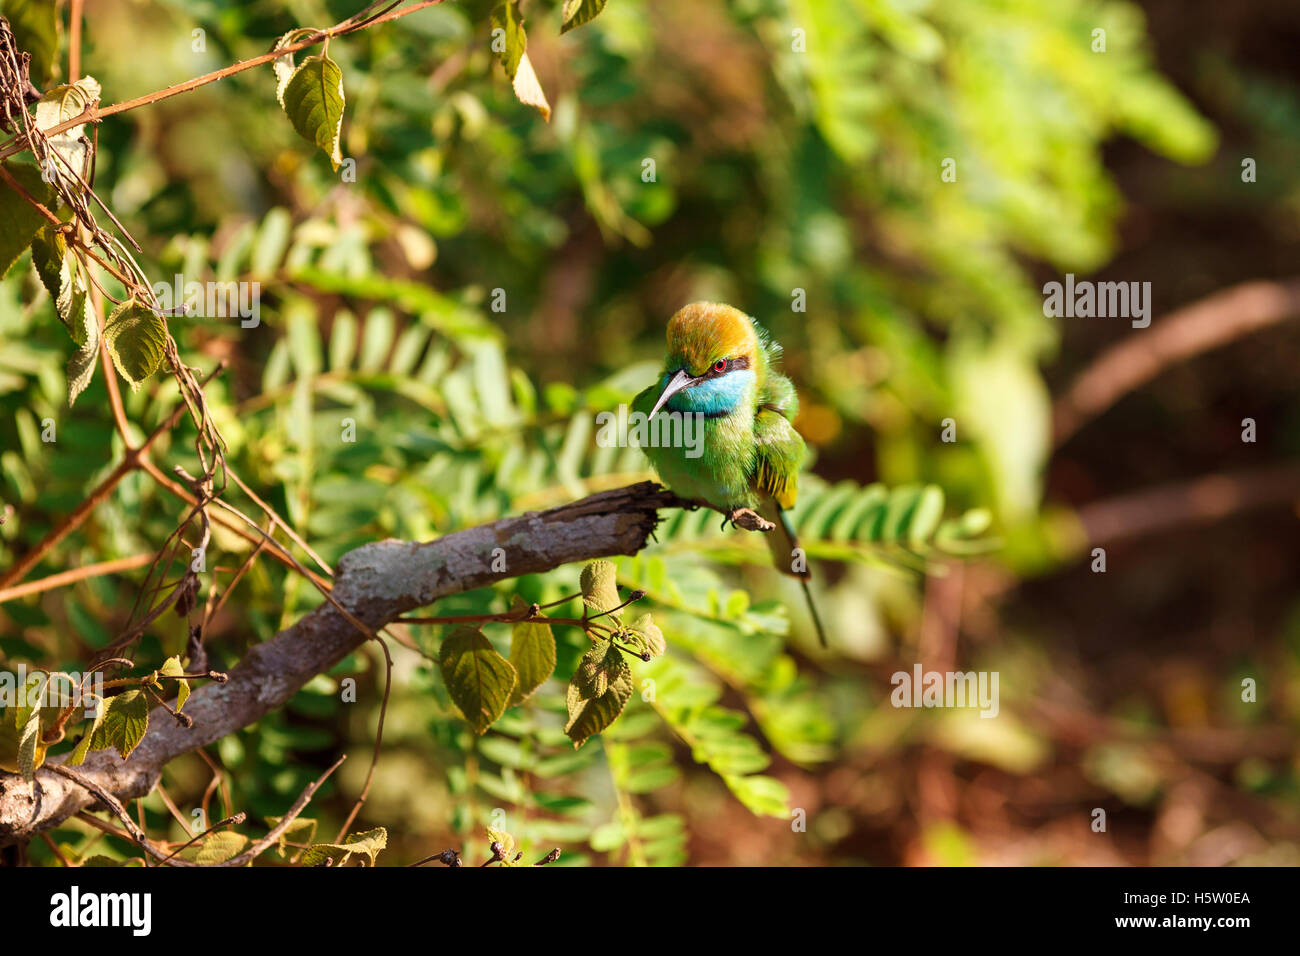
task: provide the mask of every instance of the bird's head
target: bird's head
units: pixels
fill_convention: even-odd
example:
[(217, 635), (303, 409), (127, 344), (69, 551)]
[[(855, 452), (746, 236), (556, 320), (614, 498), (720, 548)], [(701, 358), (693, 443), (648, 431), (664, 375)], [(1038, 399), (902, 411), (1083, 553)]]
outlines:
[(677, 395), (673, 406), (676, 410), (716, 415), (728, 413), (746, 399), (757, 380), (761, 351), (759, 336), (752, 320), (742, 312), (726, 304), (699, 302), (684, 306), (670, 319), (667, 331), (668, 356), (660, 386), (661, 392), (651, 412), (651, 417)]

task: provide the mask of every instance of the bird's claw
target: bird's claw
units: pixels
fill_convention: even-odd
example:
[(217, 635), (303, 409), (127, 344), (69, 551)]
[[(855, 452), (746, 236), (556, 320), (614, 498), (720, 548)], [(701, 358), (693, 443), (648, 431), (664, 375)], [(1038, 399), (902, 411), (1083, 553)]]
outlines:
[(737, 527), (752, 531), (768, 532), (774, 529), (775, 525), (750, 508), (735, 508), (724, 515), (722, 525), (723, 529), (729, 521), (735, 527)]

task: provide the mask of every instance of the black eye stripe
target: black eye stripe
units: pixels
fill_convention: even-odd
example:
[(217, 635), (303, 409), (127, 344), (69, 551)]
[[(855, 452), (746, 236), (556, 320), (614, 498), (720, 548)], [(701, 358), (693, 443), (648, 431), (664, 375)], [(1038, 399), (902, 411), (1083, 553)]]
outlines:
[(750, 359), (746, 356), (741, 356), (736, 358), (723, 360), (725, 365), (720, 371), (716, 366), (716, 362), (710, 366), (704, 375), (699, 377), (702, 379), (714, 378), (732, 371), (742, 369), (746, 369), (750, 367)]

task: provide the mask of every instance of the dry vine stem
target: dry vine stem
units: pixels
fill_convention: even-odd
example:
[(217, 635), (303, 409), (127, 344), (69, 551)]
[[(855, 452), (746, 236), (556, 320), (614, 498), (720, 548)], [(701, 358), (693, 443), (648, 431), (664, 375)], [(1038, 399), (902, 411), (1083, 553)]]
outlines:
[[(657, 523), (659, 509), (689, 505), (654, 483), (645, 482), (597, 494), (554, 509), (507, 518), (424, 543), (389, 540), (361, 546), (340, 558), (332, 594), (338, 605), (328, 601), (270, 640), (251, 649), (226, 682), (197, 688), (185, 706), (195, 725), (186, 729), (169, 720), (152, 720), (147, 734), (127, 761), (110, 749), (92, 752), (78, 772), (118, 801), (144, 795), (154, 787), (166, 762), (219, 739), (279, 708), (316, 674), (325, 671), (367, 639), (348, 618), (359, 618), (373, 633), (406, 612), (432, 604), (442, 598), (527, 574), (544, 572), (568, 563), (621, 554), (634, 554), (644, 547)], [(32, 785), (16, 775), (0, 773), (0, 846), (26, 841), (96, 803), (96, 796), (48, 767), (38, 771)], [(495, 549), (504, 551), (506, 571), (493, 571)]]

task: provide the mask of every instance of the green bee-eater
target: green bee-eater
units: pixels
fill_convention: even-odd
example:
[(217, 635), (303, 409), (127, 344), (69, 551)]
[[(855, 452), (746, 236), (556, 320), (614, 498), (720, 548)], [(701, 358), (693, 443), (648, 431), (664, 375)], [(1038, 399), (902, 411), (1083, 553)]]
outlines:
[(806, 456), (806, 444), (791, 424), (799, 403), (792, 382), (775, 368), (782, 350), (749, 316), (726, 304), (696, 302), (681, 309), (668, 321), (666, 362), (659, 382), (637, 395), (632, 407), (652, 421), (665, 411), (696, 417), (685, 426), (703, 428), (703, 445), (691, 447), (682, 441), (642, 446), (663, 482), (680, 497), (704, 503), (725, 513), (733, 522), (746, 511), (755, 512), (773, 525), (767, 536), (777, 569), (801, 580), (818, 635), (825, 646), (825, 636), (809, 592), (807, 566), (784, 513), (796, 503), (798, 474)]

